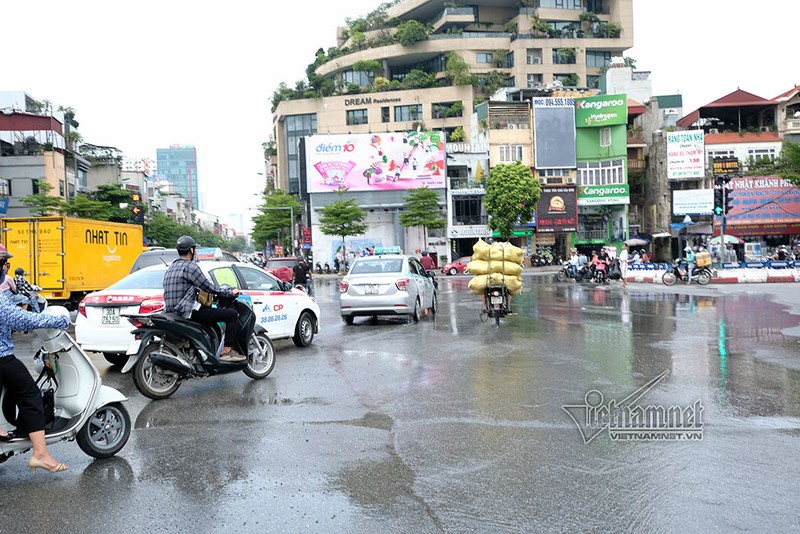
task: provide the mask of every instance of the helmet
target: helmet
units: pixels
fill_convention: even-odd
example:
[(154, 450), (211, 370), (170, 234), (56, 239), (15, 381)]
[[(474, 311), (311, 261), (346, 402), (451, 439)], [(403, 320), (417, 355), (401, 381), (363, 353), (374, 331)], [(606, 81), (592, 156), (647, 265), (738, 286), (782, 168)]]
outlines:
[(4, 246), (0, 244), (0, 260), (6, 260), (12, 257), (14, 256), (10, 253), (9, 253), (5, 246)]
[(24, 275), (25, 273), (24, 269), (21, 267), (17, 267), (15, 270), (15, 275)]
[(422, 256), (426, 256), (428, 255), (428, 251), (424, 250), (421, 252)]
[(190, 236), (185, 235), (178, 238), (176, 248), (179, 253), (186, 253), (192, 248), (197, 246), (196, 240)]

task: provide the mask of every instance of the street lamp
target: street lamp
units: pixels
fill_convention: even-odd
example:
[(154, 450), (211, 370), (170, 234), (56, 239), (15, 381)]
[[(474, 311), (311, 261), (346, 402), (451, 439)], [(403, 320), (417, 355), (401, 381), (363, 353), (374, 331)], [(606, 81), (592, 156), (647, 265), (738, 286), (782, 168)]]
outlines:
[(259, 209), (266, 210), (290, 210), (290, 215), (291, 219), (290, 223), (291, 227), (291, 249), (292, 255), (294, 255), (295, 241), (294, 215), (293, 206), (286, 207), (263, 207)]

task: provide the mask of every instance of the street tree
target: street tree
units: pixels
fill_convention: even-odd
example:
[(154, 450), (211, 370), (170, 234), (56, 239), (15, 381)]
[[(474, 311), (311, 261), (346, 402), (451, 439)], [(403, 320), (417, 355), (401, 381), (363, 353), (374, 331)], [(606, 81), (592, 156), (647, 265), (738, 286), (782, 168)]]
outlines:
[(781, 153), (779, 157), (775, 159), (764, 158), (762, 159), (755, 159), (751, 158), (747, 165), (747, 174), (751, 176), (763, 176), (776, 174), (796, 185), (800, 186), (800, 143), (788, 141), (783, 141)]
[(364, 222), (367, 217), (367, 212), (359, 206), (354, 198), (345, 199), (344, 196), (349, 189), (341, 186), (336, 193), (340, 197), (320, 210), (320, 231), (325, 235), (341, 237), (342, 241), (340, 249), (343, 261), (347, 262), (347, 253), (345, 243), (345, 237), (364, 234), (368, 229), (368, 225)]
[(501, 239), (508, 240), (511, 236), (515, 225), (530, 221), (536, 208), (536, 204), (541, 196), (541, 185), (533, 176), (530, 168), (519, 162), (508, 164), (500, 164), (492, 167), (485, 185), (486, 193), (484, 199), (489, 228), (500, 234)]
[[(133, 223), (133, 213), (131, 209), (133, 191), (123, 188), (117, 184), (100, 184), (96, 189), (87, 195), (89, 199), (101, 202), (106, 202), (109, 208), (109, 212), (106, 220), (114, 222), (129, 223)], [(120, 205), (128, 205), (124, 209)]]
[(111, 207), (109, 203), (105, 201), (92, 200), (84, 194), (78, 194), (70, 202), (66, 203), (61, 213), (66, 216), (104, 221), (110, 220), (111, 212)]
[(401, 225), (407, 228), (412, 227), (422, 227), (423, 231), (423, 248), (427, 248), (428, 239), (428, 230), (443, 228), (446, 226), (446, 222), (441, 215), (439, 211), (439, 195), (436, 191), (432, 190), (427, 187), (423, 187), (412, 190), (405, 198), (405, 202), (403, 211), (400, 216), (399, 221)]
[(34, 193), (21, 198), (21, 202), (27, 206), (32, 215), (41, 216), (55, 215), (61, 213), (65, 207), (65, 203), (62, 198), (49, 194), (54, 187), (43, 179), (36, 180), (37, 191)]
[(257, 243), (259, 248), (263, 247), (266, 242), (275, 240), (284, 247), (294, 253), (291, 241), (293, 221), (291, 217), (301, 215), (301, 205), (295, 197), (279, 189), (269, 191), (265, 190), (262, 196), (262, 203), (258, 209), (260, 213), (252, 218), (254, 225), (251, 235), (255, 243)]

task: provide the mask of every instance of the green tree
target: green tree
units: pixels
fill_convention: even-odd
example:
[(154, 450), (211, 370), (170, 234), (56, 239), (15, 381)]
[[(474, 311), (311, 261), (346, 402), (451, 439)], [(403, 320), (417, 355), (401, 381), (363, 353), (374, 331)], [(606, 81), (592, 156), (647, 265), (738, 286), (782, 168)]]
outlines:
[(320, 210), (320, 231), (325, 235), (342, 237), (341, 249), (342, 257), (346, 261), (347, 256), (345, 242), (345, 237), (364, 234), (368, 229), (368, 224), (364, 223), (368, 213), (359, 206), (354, 198), (345, 199), (344, 196), (349, 189), (341, 186), (337, 191), (338, 199), (332, 202)]
[(445, 72), (447, 77), (453, 85), (470, 85), (474, 83), (474, 78), (471, 74), (469, 65), (458, 52), (453, 51), (446, 53)]
[[(131, 205), (133, 191), (123, 188), (117, 184), (101, 184), (92, 192), (87, 195), (90, 200), (107, 203), (108, 207), (108, 212), (107, 216), (104, 220), (126, 223), (131, 223), (133, 219), (133, 215)], [(119, 204), (128, 204), (127, 208), (121, 208)]]
[(275, 239), (288, 250), (294, 252), (291, 241), (293, 220), (292, 215), (298, 216), (301, 212), (301, 205), (295, 197), (279, 189), (263, 193), (262, 197), (263, 203), (258, 209), (260, 213), (253, 218), (254, 226), (251, 235), (258, 248), (262, 248), (267, 241)]
[(404, 210), (399, 219), (400, 224), (405, 227), (423, 227), (423, 248), (427, 248), (428, 238), (427, 230), (432, 229), (445, 228), (446, 222), (439, 212), (439, 195), (436, 191), (429, 189), (427, 186), (415, 189), (408, 194), (405, 198)]
[(783, 141), (781, 153), (779, 157), (774, 159), (769, 158), (755, 159), (751, 158), (747, 164), (747, 175), (754, 176), (778, 175), (795, 185), (800, 186), (800, 143), (788, 141)]
[(110, 220), (111, 208), (110, 203), (103, 201), (93, 200), (83, 194), (78, 194), (71, 201), (66, 204), (61, 213), (66, 216), (106, 221)]
[(530, 168), (519, 162), (508, 164), (500, 164), (492, 167), (485, 185), (486, 193), (484, 199), (489, 228), (499, 233), (502, 240), (507, 240), (512, 234), (514, 227), (520, 222), (524, 223), (532, 219), (537, 203), (541, 196), (541, 187), (538, 181), (533, 176)]
[(42, 179), (36, 181), (38, 192), (31, 195), (25, 196), (20, 201), (27, 206), (32, 215), (41, 216), (55, 215), (63, 212), (65, 208), (65, 202), (59, 197), (50, 195), (53, 186)]
[(418, 21), (414, 20), (410, 20), (399, 25), (394, 36), (395, 40), (405, 47), (413, 46), (415, 43), (429, 39), (429, 32), (427, 27)]

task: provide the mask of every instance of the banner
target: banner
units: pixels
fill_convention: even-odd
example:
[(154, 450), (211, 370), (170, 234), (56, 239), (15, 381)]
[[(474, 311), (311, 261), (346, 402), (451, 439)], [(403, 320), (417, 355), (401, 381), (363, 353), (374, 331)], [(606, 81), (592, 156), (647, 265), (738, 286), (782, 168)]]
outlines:
[(353, 191), (405, 190), (426, 186), (432, 189), (440, 189), (446, 186), (444, 132), (409, 132), (397, 133), (331, 135), (314, 135), (306, 138), (307, 184), (309, 193), (334, 192), (340, 187), (346, 187)]
[(612, 185), (592, 186), (580, 186), (577, 190), (577, 203), (579, 206), (602, 205), (609, 205), (630, 204), (629, 184), (616, 184)]
[(667, 132), (667, 179), (678, 179), (701, 178), (705, 176), (704, 137), (703, 130), (692, 130), (688, 131)]
[(557, 168), (576, 168), (576, 154), (574, 98), (533, 98), (534, 114), (535, 169)]
[[(739, 236), (743, 235), (778, 234), (800, 234), (800, 188), (792, 183), (777, 176), (767, 176), (765, 177), (733, 177), (728, 185), (727, 194), (732, 197), (732, 209), (727, 215), (727, 232)], [(715, 216), (715, 227), (720, 224), (721, 218)]]
[(577, 212), (577, 201), (576, 188), (573, 184), (568, 186), (543, 187), (541, 197), (537, 205), (537, 233), (564, 232), (576, 232), (578, 227)]
[(627, 124), (627, 98), (625, 94), (617, 95), (602, 95), (585, 98), (575, 98), (575, 120), (577, 128), (586, 127), (601, 127), (613, 125), (623, 125)]

